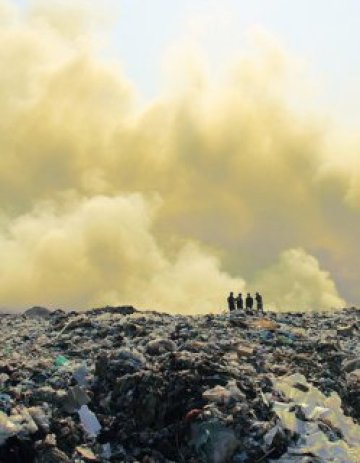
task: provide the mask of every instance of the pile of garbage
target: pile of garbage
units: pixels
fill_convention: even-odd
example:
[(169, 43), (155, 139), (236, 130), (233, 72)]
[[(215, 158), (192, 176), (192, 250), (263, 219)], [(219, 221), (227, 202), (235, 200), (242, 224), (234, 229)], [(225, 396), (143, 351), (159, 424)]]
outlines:
[(192, 463), (360, 463), (360, 309), (351, 308), (337, 312), (299, 313), (267, 313), (261, 316), (253, 312), (197, 316), (172, 315), (153, 312), (141, 312), (129, 306), (93, 309), (83, 313), (45, 310), (37, 307), (18, 315), (0, 315), (0, 463), (83, 463), (87, 462)]

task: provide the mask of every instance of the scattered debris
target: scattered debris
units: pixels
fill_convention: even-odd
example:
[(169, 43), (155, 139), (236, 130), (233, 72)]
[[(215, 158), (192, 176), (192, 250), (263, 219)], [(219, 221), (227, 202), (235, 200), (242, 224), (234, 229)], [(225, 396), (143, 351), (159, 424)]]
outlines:
[(268, 313), (263, 316), (251, 312), (200, 316), (171, 315), (152, 312), (140, 312), (130, 306), (96, 309), (83, 313), (32, 309), (24, 315), (3, 315), (0, 319), (0, 463), (84, 463), (88, 462), (135, 463), (359, 463), (360, 445), (360, 376), (359, 309), (349, 309), (332, 313)]

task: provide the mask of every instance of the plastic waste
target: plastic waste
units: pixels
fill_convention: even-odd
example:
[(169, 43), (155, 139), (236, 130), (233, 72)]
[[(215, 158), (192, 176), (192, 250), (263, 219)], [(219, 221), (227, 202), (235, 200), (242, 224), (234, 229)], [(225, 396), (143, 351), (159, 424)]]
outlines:
[(247, 452), (243, 451), (241, 453), (234, 455), (233, 459), (233, 463), (247, 463), (249, 459), (249, 456)]
[[(326, 461), (337, 463), (358, 463), (360, 452), (360, 426), (354, 423), (352, 419), (344, 415), (341, 405), (341, 400), (337, 394), (333, 392), (328, 398), (315, 387), (308, 383), (305, 377), (299, 373), (287, 377), (274, 380), (275, 387), (287, 398), (289, 402), (274, 402), (273, 409), (278, 416), (284, 428), (300, 436), (296, 444), (289, 447), (288, 452), (289, 456), (310, 454)], [(324, 424), (331, 429), (341, 432), (342, 439), (331, 442), (324, 431)], [(296, 415), (296, 409), (301, 409), (305, 420), (300, 420)]]
[(67, 365), (69, 362), (69, 361), (65, 356), (61, 355), (60, 355), (55, 359), (54, 364), (55, 366), (59, 367)]
[(232, 429), (228, 428), (217, 422), (207, 421), (208, 422), (197, 423), (192, 425), (192, 439), (190, 443), (195, 449), (199, 456), (209, 463), (225, 463), (232, 457), (239, 444), (234, 432)]
[(50, 429), (50, 423), (48, 418), (43, 410), (39, 407), (32, 407), (28, 409), (30, 415), (34, 421), (38, 428), (45, 432), (46, 434), (49, 433)]
[(4, 355), (5, 354), (9, 354), (13, 352), (13, 348), (9, 346), (5, 346), (3, 350)]
[(112, 455), (111, 447), (110, 443), (107, 443), (102, 445), (102, 457), (105, 459), (110, 459)]
[(70, 387), (66, 395), (63, 397), (62, 402), (63, 409), (68, 413), (74, 413), (80, 409), (82, 405), (87, 405), (90, 401), (89, 397), (83, 389), (79, 386), (73, 386), (75, 387)]
[(26, 407), (19, 407), (15, 412), (15, 413), (10, 415), (9, 419), (16, 425), (18, 429), (17, 434), (21, 437), (26, 437), (37, 432), (38, 431), (38, 427), (32, 417), (29, 411)]
[(270, 331), (266, 330), (259, 332), (259, 335), (262, 340), (269, 341), (273, 339), (274, 338), (274, 334)]
[(82, 405), (78, 412), (80, 419), (82, 425), (89, 437), (96, 437), (99, 433), (101, 429), (101, 425), (96, 416), (88, 407), (87, 405)]
[(264, 319), (256, 319), (249, 323), (250, 328), (256, 329), (267, 330), (275, 330), (278, 328), (278, 324), (272, 320)]
[(87, 365), (82, 365), (76, 369), (75, 370), (73, 373), (73, 376), (79, 385), (79, 386), (86, 387), (88, 386), (88, 370), (86, 366)]
[(217, 404), (223, 404), (227, 405), (231, 401), (236, 401), (236, 400), (240, 401), (245, 399), (245, 396), (238, 388), (235, 381), (230, 381), (225, 387), (218, 385), (211, 389), (209, 389), (202, 394), (204, 399), (208, 400), (209, 402), (213, 402)]
[(7, 394), (0, 394), (0, 410), (5, 411), (3, 412), (9, 413), (11, 409), (11, 397)]
[(78, 446), (77, 448), (76, 446), (76, 451), (87, 461), (94, 461), (94, 462), (98, 461), (97, 457), (96, 456), (92, 450), (87, 447), (82, 446)]
[[(163, 461), (181, 461), (251, 463), (257, 462), (302, 463), (358, 463), (358, 427), (353, 421), (360, 424), (360, 375), (359, 310), (342, 310), (338, 312), (279, 314), (268, 312), (262, 317), (275, 323), (259, 323), (259, 313), (235, 314), (233, 324), (226, 313), (195, 316), (138, 312), (136, 318), (133, 312), (103, 308), (90, 310), (78, 316), (71, 312), (51, 313), (49, 317), (25, 317), (15, 314), (0, 316), (0, 403), (1, 416), (0, 424), (0, 462), (26, 461), (27, 455), (33, 455), (33, 463), (89, 461), (140, 461), (144, 463)], [(337, 336), (337, 326), (355, 326), (348, 335)], [(307, 376), (286, 376), (295, 370)], [(59, 366), (53, 366), (58, 357), (64, 357)], [(4, 354), (6, 346), (12, 351)]]

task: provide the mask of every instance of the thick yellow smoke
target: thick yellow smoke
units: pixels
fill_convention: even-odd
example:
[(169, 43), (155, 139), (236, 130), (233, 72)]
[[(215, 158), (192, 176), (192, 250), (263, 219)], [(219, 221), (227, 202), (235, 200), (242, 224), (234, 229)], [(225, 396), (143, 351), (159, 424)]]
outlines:
[(192, 313), (223, 310), (227, 291), (261, 291), (271, 307), (279, 310), (332, 308), (346, 304), (336, 288), (339, 284), (348, 300), (359, 296), (356, 283), (358, 254), (355, 230), (360, 221), (358, 214), (359, 177), (345, 165), (340, 165), (325, 124), (292, 108), (285, 55), (274, 47), (266, 48), (254, 59), (241, 59), (229, 71), (227, 80), (217, 86), (201, 68), (194, 65), (175, 68), (177, 75), (186, 76), (185, 82), (147, 106), (135, 109), (134, 90), (117, 65), (103, 62), (94, 46), (98, 25), (85, 2), (37, 2), (22, 16), (6, 1), (0, 0), (0, 197), (2, 205), (0, 223), (0, 306), (14, 308), (35, 304), (80, 308), (111, 304), (134, 304), (143, 308)]

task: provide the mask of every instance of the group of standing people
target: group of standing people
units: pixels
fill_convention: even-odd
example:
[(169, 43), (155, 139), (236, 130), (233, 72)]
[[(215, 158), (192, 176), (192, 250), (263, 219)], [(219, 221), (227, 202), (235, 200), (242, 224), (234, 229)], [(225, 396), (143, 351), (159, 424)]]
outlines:
[[(244, 302), (243, 298), (242, 293), (239, 293), (237, 297), (234, 297), (234, 293), (230, 291), (230, 294), (227, 299), (229, 311), (231, 312), (235, 310), (244, 310)], [(255, 297), (256, 304), (256, 308), (258, 312), (263, 312), (263, 299), (260, 293), (256, 292)], [(254, 299), (249, 292), (245, 299), (245, 310), (252, 310), (254, 305)]]

